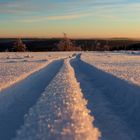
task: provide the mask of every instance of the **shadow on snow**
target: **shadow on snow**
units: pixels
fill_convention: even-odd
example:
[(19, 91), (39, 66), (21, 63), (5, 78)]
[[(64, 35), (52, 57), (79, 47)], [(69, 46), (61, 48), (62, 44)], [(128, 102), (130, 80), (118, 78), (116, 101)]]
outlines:
[(95, 119), (94, 123), (100, 130), (102, 134), (101, 140), (136, 140), (140, 139), (140, 87), (129, 83), (126, 81), (118, 78), (110, 74), (98, 69), (95, 67), (88, 64), (80, 59), (80, 55), (78, 55), (77, 58), (71, 61), (71, 64), (74, 68), (78, 82), (80, 82), (80, 85), (85, 98), (88, 100), (88, 106), (87, 106), (91, 111), (91, 115), (95, 117)]
[(27, 112), (28, 113), (29, 108), (33, 106), (41, 95), (49, 83), (56, 74), (62, 65), (63, 64), (63, 60), (59, 60), (53, 62), (37, 72), (34, 73), (25, 79), (8, 88), (4, 90), (0, 93), (0, 140), (11, 140), (16, 134), (16, 132), (24, 122), (24, 116)]

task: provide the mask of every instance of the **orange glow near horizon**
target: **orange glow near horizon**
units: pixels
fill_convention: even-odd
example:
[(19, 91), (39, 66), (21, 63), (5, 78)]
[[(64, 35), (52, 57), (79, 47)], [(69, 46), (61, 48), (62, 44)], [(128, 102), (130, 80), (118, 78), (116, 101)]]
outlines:
[(139, 29), (140, 23), (140, 3), (136, 0), (130, 3), (130, 0), (126, 0), (125, 2), (121, 2), (117, 0), (112, 1), (108, 0), (98, 2), (91, 0), (86, 1), (76, 0), (77, 1), (71, 0), (70, 2), (62, 0), (58, 3), (57, 1), (53, 0), (52, 1), (38, 0), (36, 2), (28, 1), (18, 1), (12, 2), (9, 0), (6, 3), (4, 0), (0, 0), (0, 37), (26, 37), (51, 38), (62, 37), (63, 32), (67, 33), (70, 38), (136, 38), (136, 39), (140, 38), (140, 27)]

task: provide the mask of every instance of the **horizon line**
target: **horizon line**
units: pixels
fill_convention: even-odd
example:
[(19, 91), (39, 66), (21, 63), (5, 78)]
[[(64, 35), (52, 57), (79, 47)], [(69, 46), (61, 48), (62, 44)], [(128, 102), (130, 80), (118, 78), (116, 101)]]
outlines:
[[(109, 39), (116, 39), (131, 40), (139, 40), (140, 42), (140, 38), (130, 37), (68, 37), (71, 39), (104, 39), (102, 40)], [(33, 39), (31, 38), (36, 39), (57, 39), (64, 38), (62, 36), (60, 37), (61, 36), (57, 37), (58, 36), (51, 37), (47, 37), (43, 36), (41, 37), (27, 36), (13, 36), (15, 37), (8, 36), (10, 37), (2, 36), (4, 37), (0, 36), (0, 39), (14, 39), (18, 38), (25, 39)]]

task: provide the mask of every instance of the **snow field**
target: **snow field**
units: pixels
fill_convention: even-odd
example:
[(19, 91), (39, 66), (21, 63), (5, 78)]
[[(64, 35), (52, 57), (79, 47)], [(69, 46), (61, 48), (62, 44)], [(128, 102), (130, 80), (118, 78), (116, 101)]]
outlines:
[(26, 78), (14, 84), (8, 88), (3, 90), (0, 93), (0, 140), (10, 140), (16, 136), (16, 131), (20, 129), (20, 128), (24, 123), (24, 118), (25, 114), (27, 114), (30, 108), (34, 106), (37, 102), (38, 100), (41, 96), (44, 91), (44, 90), (49, 84), (59, 71), (63, 64), (63, 59), (59, 59), (61, 60), (56, 60), (52, 62), (45, 67), (38, 71), (30, 75)]
[(132, 53), (128, 52), (116, 53), (105, 52), (101, 53), (97, 52), (89, 52), (87, 53), (82, 53), (81, 58), (84, 61), (104, 71), (112, 74), (117, 77), (127, 81), (134, 84), (139, 85), (140, 85), (140, 55), (136, 55)]
[(58, 53), (38, 53), (27, 53), (11, 53), (7, 52), (9, 53), (0, 53), (0, 91), (1, 91), (6, 88), (17, 82), (22, 80), (29, 76), (31, 74), (41, 69), (47, 65), (54, 60), (61, 59), (67, 57), (67, 55), (72, 55), (72, 53), (67, 53), (69, 52), (63, 53), (64, 52)]
[[(73, 52), (49, 53), (19, 53), (18, 54), (12, 53), (0, 53), (0, 86), (9, 86), (9, 82), (12, 81), (11, 85), (17, 80), (16, 84), (6, 89), (2, 90), (0, 98), (1, 110), (0, 139), (8, 140), (12, 138), (15, 140), (88, 140), (138, 140), (140, 137), (140, 124), (139, 122), (140, 114), (139, 110), (140, 106), (140, 95), (139, 97), (140, 89), (140, 56), (138, 53), (124, 52), (117, 52), (113, 53), (107, 52), (102, 53), (96, 52), (88, 52), (77, 55)], [(9, 125), (8, 127), (6, 122), (14, 122)], [(18, 80), (26, 79), (20, 82)], [(36, 71), (38, 71), (34, 74), (31, 74)], [(19, 118), (18, 113), (21, 114)], [(11, 130), (13, 130), (11, 135)]]
[(93, 119), (94, 118), (89, 115), (90, 111), (86, 108), (87, 102), (83, 97), (83, 95), (80, 88), (79, 83), (77, 83), (75, 76), (74, 71), (70, 65), (68, 60), (65, 60), (63, 65), (59, 72), (54, 78), (48, 86), (38, 101), (36, 105), (29, 110), (29, 112), (25, 117), (25, 123), (17, 133), (17, 137), (13, 140), (69, 140), (96, 140), (99, 138), (100, 134), (99, 130), (93, 126)]
[[(102, 59), (105, 58), (107, 54), (102, 53), (88, 53), (88, 56), (87, 54), (83, 54), (83, 55), (87, 55), (84, 61), (81, 61), (81, 59), (80, 55), (71, 63), (74, 68), (77, 78), (77, 79), (80, 83), (81, 88), (84, 96), (88, 101), (88, 107), (91, 111), (92, 115), (93, 113), (95, 117), (95, 122), (94, 122), (101, 132), (102, 134), (101, 140), (139, 140), (140, 136), (140, 122), (139, 124), (140, 112), (139, 110), (140, 106), (140, 86), (135, 85), (119, 78), (118, 77), (120, 76), (114, 76), (114, 74), (105, 72), (106, 71), (102, 68), (96, 67), (95, 63), (99, 64), (99, 66), (105, 62), (106, 60), (106, 66), (108, 66), (110, 61), (106, 59)], [(112, 55), (121, 55), (123, 54), (119, 54), (107, 53), (112, 56), (109, 57), (113, 57)], [(116, 73), (120, 70), (115, 67), (114, 70)], [(121, 59), (119, 56), (117, 60), (124, 59), (123, 55)], [(132, 75), (137, 76), (137, 75), (138, 74), (133, 72)], [(122, 62), (125, 68), (125, 62), (124, 64), (122, 60)], [(133, 60), (136, 61), (140, 61), (138, 60)], [(115, 64), (115, 62), (111, 64)], [(126, 56), (130, 59), (127, 55)], [(98, 59), (95, 58), (97, 57)], [(119, 66), (119, 61), (118, 64)], [(121, 66), (121, 61), (120, 64)]]

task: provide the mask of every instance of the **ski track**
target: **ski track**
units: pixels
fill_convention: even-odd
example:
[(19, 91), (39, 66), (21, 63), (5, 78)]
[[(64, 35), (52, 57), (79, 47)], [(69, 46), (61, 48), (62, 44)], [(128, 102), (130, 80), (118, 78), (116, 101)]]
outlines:
[(81, 60), (96, 67), (96, 68), (100, 69), (117, 77), (121, 79), (126, 80), (126, 81), (134, 84), (140, 86), (140, 55), (130, 54), (129, 53), (129, 52), (124, 53), (106, 52), (100, 53), (102, 52), (89, 52), (87, 53), (82, 53), (81, 58)]
[(0, 92), (0, 140), (11, 140), (16, 134), (16, 129), (17, 131), (22, 124), (23, 126), (24, 120), (24, 115), (28, 112), (29, 108), (33, 106), (37, 101), (37, 100), (41, 95), (44, 90), (49, 83), (56, 74), (62, 65), (63, 64), (63, 60), (57, 60), (52, 62), (42, 69), (30, 75), (30, 76), (23, 80)]
[[(56, 60), (48, 64), (47, 66), (32, 74), (25, 79), (16, 83), (0, 92), (0, 140), (65, 140), (136, 140), (140, 140), (140, 120), (139, 122), (140, 115), (140, 87), (132, 84), (113, 75), (99, 69), (81, 60), (81, 56), (80, 54), (75, 57), (76, 54), (71, 57), (64, 60)], [(70, 60), (71, 66), (69, 63)]]
[(110, 74), (96, 68), (81, 60), (80, 59), (80, 55), (78, 55), (77, 58), (71, 61), (71, 64), (74, 68), (76, 75), (77, 79), (80, 83), (81, 88), (85, 98), (88, 100), (88, 107), (91, 111), (91, 116), (92, 114), (95, 118), (95, 126), (98, 127), (101, 132), (102, 135), (101, 140), (139, 140), (140, 138), (140, 120), (139, 122), (140, 116), (140, 87), (138, 86), (133, 85), (129, 83)]
[(14, 53), (12, 52), (8, 52), (6, 53), (0, 53), (0, 91), (7, 88), (12, 85), (19, 82), (20, 81), (24, 79), (33, 73), (41, 69), (46, 66), (46, 65), (54, 60), (62, 59), (72, 55), (74, 53), (70, 52), (59, 52), (61, 53), (53, 52), (26, 52), (22, 53), (18, 52)]
[(25, 123), (17, 133), (16, 139), (15, 137), (14, 140), (97, 140), (100, 134), (99, 130), (93, 126), (93, 119), (94, 118), (89, 115), (89, 111), (86, 107), (87, 101), (83, 98), (83, 94), (81, 92), (79, 85), (76, 80), (73, 69), (72, 68), (69, 63), (69, 60), (65, 60), (63, 65), (59, 72), (53, 79), (50, 84), (46, 87), (46, 89), (42, 95), (39, 99), (36, 105), (30, 109), (29, 113), (25, 116)]

